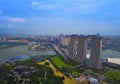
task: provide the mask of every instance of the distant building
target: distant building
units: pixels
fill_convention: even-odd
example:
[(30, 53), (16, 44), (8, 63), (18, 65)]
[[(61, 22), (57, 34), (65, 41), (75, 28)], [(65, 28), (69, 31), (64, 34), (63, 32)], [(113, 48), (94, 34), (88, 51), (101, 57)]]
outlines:
[(23, 43), (27, 43), (28, 41), (29, 40), (21, 39), (20, 38), (20, 42)]
[(19, 40), (8, 40), (8, 42), (12, 42), (21, 43), (27, 43), (28, 41), (29, 40), (21, 39)]
[(21, 42), (18, 40), (8, 40), (8, 42)]
[(61, 35), (59, 39), (60, 45), (63, 46), (68, 46), (70, 42), (70, 38), (68, 37), (63, 36), (65, 35)]
[(0, 42), (7, 42), (8, 41), (6, 37), (2, 36), (4, 37), (0, 37)]

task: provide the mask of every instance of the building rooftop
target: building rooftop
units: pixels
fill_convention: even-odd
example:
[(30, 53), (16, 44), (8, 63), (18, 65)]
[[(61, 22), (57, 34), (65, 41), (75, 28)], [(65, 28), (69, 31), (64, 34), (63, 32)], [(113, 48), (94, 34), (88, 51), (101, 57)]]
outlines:
[(120, 58), (108, 58), (108, 62), (120, 65)]

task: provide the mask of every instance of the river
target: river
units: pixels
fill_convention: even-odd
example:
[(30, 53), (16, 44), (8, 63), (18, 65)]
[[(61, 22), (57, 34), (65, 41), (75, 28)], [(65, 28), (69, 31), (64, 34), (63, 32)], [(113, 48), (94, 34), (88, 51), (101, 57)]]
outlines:
[[(26, 45), (24, 46), (18, 46), (10, 48), (4, 49), (0, 49), (0, 60), (2, 60), (10, 58), (14, 56), (17, 56), (26, 55), (31, 57), (37, 55), (56, 55), (55, 51), (54, 50), (40, 51), (32, 51), (28, 50), (28, 46)], [(120, 58), (120, 52), (111, 50), (105, 50), (102, 52), (102, 56), (105, 57), (109, 58), (108, 57), (116, 58)], [(91, 51), (87, 51), (88, 55), (90, 52)]]
[(4, 49), (0, 49), (0, 60), (2, 60), (10, 58), (14, 56), (18, 56), (25, 55), (32, 57), (32, 56), (41, 55), (56, 55), (55, 51), (53, 50), (39, 51), (32, 51), (28, 50), (28, 46), (26, 45), (22, 46), (18, 46), (10, 48)]
[[(120, 52), (112, 50), (107, 49), (103, 51), (102, 52), (102, 56), (108, 58), (112, 57), (113, 58), (120, 58)], [(90, 50), (87, 50), (87, 54), (90, 54)]]

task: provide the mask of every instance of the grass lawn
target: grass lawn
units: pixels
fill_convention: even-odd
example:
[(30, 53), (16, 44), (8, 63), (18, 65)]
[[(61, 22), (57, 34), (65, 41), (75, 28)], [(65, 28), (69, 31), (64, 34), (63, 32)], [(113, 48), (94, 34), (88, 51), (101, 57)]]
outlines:
[(51, 59), (54, 65), (55, 64), (58, 68), (62, 69), (63, 68), (68, 68), (70, 65), (67, 64), (62, 61), (58, 56), (53, 56), (55, 57), (51, 57)]
[(119, 80), (120, 82), (120, 72), (114, 70), (110, 70), (105, 73), (105, 77), (111, 80), (117, 80), (118, 81)]

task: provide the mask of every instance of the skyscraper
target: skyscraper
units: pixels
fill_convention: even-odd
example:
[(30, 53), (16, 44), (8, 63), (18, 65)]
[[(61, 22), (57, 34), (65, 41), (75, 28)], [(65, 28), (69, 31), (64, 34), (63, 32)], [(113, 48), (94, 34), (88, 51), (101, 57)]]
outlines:
[(77, 45), (78, 35), (71, 35), (70, 41), (69, 52), (69, 56), (68, 57), (73, 60), (75, 60), (77, 53)]
[(102, 45), (102, 37), (98, 36), (99, 37), (93, 37), (92, 40), (92, 44), (90, 56), (90, 68), (101, 69), (102, 63), (101, 64), (101, 59)]
[(102, 58), (101, 54), (102, 50), (102, 37), (98, 35), (91, 35), (85, 36), (71, 35), (70, 42), (69, 51), (69, 55), (68, 57), (73, 60), (79, 63), (85, 63), (87, 49), (87, 45), (88, 39), (91, 39), (92, 43), (91, 51), (90, 53), (89, 64), (86, 66), (90, 66), (88, 67), (96, 69), (101, 69), (102, 67)]
[(84, 63), (85, 58), (86, 58), (87, 44), (87, 37), (85, 36), (79, 36), (78, 41), (78, 45), (77, 52), (76, 61), (80, 63)]

